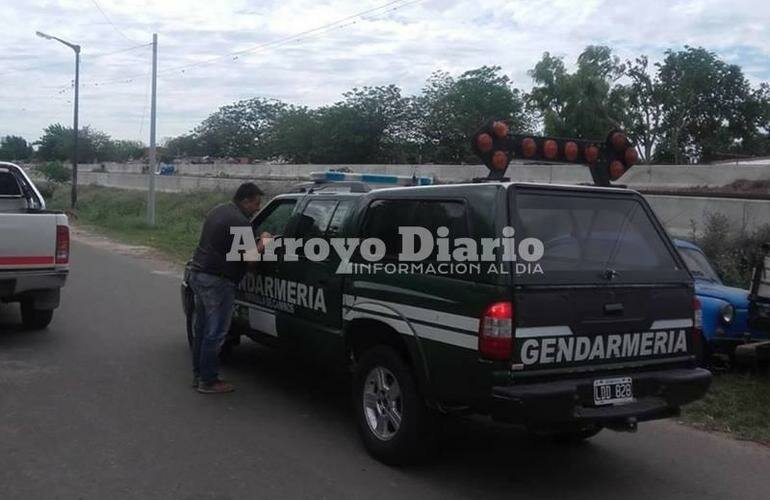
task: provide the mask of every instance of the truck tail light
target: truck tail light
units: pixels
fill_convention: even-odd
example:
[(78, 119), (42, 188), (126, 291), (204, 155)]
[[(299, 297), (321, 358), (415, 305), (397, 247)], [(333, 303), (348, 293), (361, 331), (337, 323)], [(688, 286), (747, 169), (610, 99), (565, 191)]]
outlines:
[(513, 306), (511, 302), (497, 302), (488, 306), (480, 320), (480, 325), (478, 347), (481, 357), (492, 360), (507, 360), (511, 358), (513, 350)]
[(699, 359), (701, 358), (703, 350), (702, 341), (702, 311), (701, 304), (698, 298), (694, 296), (693, 301), (693, 312), (694, 310), (693, 319), (692, 342), (696, 354)]
[(64, 225), (57, 225), (56, 232), (56, 243), (55, 264), (68, 264), (69, 262), (70, 240), (69, 227)]

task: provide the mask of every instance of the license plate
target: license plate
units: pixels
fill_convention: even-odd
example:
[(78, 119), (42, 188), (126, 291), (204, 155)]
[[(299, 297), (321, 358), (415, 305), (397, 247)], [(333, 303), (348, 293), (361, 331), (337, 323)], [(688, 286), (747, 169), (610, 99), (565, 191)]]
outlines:
[(594, 401), (595, 405), (599, 405), (620, 404), (634, 401), (633, 392), (632, 381), (631, 377), (620, 377), (622, 378), (602, 379), (594, 380), (593, 385)]

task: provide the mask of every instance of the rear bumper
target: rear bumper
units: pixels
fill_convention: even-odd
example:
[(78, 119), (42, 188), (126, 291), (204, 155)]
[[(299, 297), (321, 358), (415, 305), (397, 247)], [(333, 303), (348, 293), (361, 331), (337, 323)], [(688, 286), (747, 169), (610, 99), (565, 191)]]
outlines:
[(5, 299), (16, 298), (24, 294), (33, 294), (37, 291), (57, 290), (61, 288), (65, 285), (68, 274), (68, 269), (46, 269), (44, 270), (14, 271), (4, 271), (0, 272), (0, 299)]
[(667, 417), (677, 414), (681, 405), (698, 399), (705, 394), (713, 377), (707, 369), (694, 368), (620, 374), (612, 376), (627, 376), (632, 378), (635, 401), (620, 405), (595, 406), (593, 402), (593, 382), (597, 377), (583, 378), (517, 385), (494, 387), (492, 392), (493, 402), (492, 415), (497, 419), (533, 425), (541, 425), (545, 423), (558, 423), (581, 422), (602, 425), (610, 425), (633, 418), (637, 421), (650, 420)]

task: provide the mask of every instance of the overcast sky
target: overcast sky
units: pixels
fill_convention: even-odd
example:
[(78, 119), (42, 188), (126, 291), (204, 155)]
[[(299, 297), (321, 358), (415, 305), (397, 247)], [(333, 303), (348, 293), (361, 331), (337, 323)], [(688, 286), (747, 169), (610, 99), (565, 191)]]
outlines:
[[(657, 60), (667, 48), (681, 48), (684, 44), (704, 46), (731, 63), (740, 64), (752, 84), (770, 80), (770, 2), (756, 0), (688, 1), (648, 0), (636, 2), (587, 0), (576, 1), (434, 0), (389, 2), (385, 0), (63, 0), (59, 1), (3, 0), (0, 61), (3, 67), (0, 100), (0, 136), (13, 133), (35, 141), (47, 124), (58, 122), (71, 126), (74, 65), (74, 53), (63, 45), (34, 36), (38, 29), (82, 46), (80, 122), (120, 138), (148, 140), (150, 46), (112, 53), (150, 42), (153, 31), (159, 34), (158, 138), (185, 133), (220, 106), (241, 98), (268, 97), (311, 106), (333, 103), (351, 87), (395, 83), (407, 93), (416, 93), (435, 69), (457, 74), (482, 65), (500, 65), (520, 89), (532, 86), (527, 72), (546, 51), (563, 57), (569, 66), (587, 44), (608, 44), (624, 59), (644, 53)], [(390, 3), (389, 8), (377, 10), (289, 43), (258, 47)], [(257, 48), (235, 56), (227, 54)]]

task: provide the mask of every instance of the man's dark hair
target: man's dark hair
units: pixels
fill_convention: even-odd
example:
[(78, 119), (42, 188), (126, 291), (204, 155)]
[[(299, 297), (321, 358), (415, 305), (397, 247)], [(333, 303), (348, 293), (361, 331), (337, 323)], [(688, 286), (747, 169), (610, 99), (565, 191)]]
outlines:
[(252, 182), (247, 182), (240, 185), (236, 191), (233, 197), (233, 201), (237, 203), (247, 200), (252, 199), (263, 194), (263, 193), (257, 185)]

